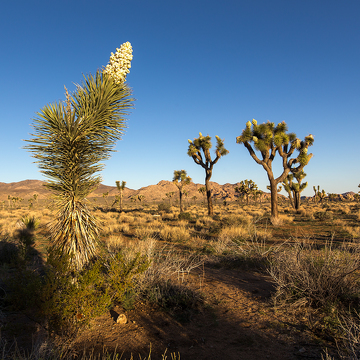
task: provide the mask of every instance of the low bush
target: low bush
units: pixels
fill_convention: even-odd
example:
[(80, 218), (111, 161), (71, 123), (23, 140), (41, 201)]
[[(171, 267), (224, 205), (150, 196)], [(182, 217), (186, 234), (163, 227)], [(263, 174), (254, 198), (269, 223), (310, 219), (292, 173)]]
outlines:
[(158, 211), (161, 212), (169, 213), (171, 212), (171, 208), (170, 204), (162, 202), (158, 204)]
[(300, 243), (296, 243), (282, 248), (282, 251), (278, 252), (273, 255), (269, 272), (275, 281), (277, 286), (275, 299), (293, 303), (295, 302), (317, 308), (326, 308), (330, 305), (334, 304), (339, 307), (346, 308), (350, 305), (359, 305), (360, 280), (357, 273), (360, 269), (360, 251), (355, 247), (348, 245), (344, 245), (340, 247), (335, 247), (331, 244), (327, 244), (320, 250), (310, 245)]

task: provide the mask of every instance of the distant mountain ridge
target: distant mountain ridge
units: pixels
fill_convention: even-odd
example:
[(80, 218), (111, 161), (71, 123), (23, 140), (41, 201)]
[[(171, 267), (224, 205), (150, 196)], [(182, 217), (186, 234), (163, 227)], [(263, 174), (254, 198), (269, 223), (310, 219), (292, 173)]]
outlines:
[[(37, 194), (39, 199), (44, 199), (52, 193), (44, 186), (45, 181), (37, 180), (25, 180), (20, 182), (6, 183), (0, 182), (0, 201), (8, 200), (8, 195), (15, 197), (20, 197), (26, 200)], [(128, 200), (132, 197), (140, 194), (144, 195), (145, 201), (161, 201), (167, 198), (166, 194), (174, 192), (172, 199), (178, 199), (178, 188), (171, 181), (161, 180), (155, 185), (150, 185), (137, 190), (126, 188), (123, 193), (124, 201)], [(228, 183), (221, 185), (215, 182), (211, 182), (213, 198), (220, 200), (233, 201), (237, 198), (235, 190), (235, 187), (240, 185), (240, 182), (233, 184)], [(110, 198), (118, 194), (117, 186), (109, 186), (101, 184), (90, 194), (88, 198), (101, 197), (108, 191)], [(200, 194), (198, 190), (204, 184), (198, 184), (192, 183), (184, 188), (188, 193), (187, 198), (190, 201), (195, 195), (198, 201), (203, 199), (204, 195)], [(343, 194), (339, 194), (339, 200), (347, 199), (350, 196), (356, 194), (353, 192), (347, 192)], [(270, 193), (264, 193), (264, 197), (270, 197)], [(281, 198), (286, 196), (279, 194)]]
[[(7, 200), (9, 195), (13, 197), (20, 197), (26, 200), (37, 194), (39, 199), (43, 199), (49, 196), (52, 193), (44, 186), (46, 181), (36, 180), (24, 180), (24, 181), (9, 183), (4, 183), (0, 182), (0, 201)], [(168, 199), (165, 194), (174, 192), (173, 199), (178, 199), (178, 188), (170, 181), (162, 180), (155, 185), (150, 185), (136, 190), (125, 187), (123, 194), (124, 200), (128, 200), (132, 197), (140, 194), (144, 195), (146, 201), (161, 201), (164, 199)], [(211, 182), (213, 197), (218, 199), (230, 201), (235, 200), (235, 187), (240, 185), (240, 183), (219, 185), (217, 182)], [(110, 197), (118, 194), (117, 186), (109, 186), (100, 184), (97, 189), (92, 192), (88, 198), (101, 197), (108, 192)], [(187, 197), (189, 200), (196, 195), (198, 201), (200, 200), (205, 196), (199, 193), (198, 189), (205, 185), (192, 183), (184, 188), (188, 193)]]

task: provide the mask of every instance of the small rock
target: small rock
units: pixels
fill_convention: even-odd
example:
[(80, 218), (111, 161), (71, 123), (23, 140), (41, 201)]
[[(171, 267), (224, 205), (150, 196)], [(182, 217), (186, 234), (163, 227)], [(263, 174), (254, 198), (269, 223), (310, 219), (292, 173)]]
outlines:
[(306, 350), (304, 347), (300, 349), (299, 348), (299, 353), (304, 353)]
[(127, 318), (125, 314), (120, 314), (117, 319), (116, 322), (119, 324), (126, 324), (127, 322)]

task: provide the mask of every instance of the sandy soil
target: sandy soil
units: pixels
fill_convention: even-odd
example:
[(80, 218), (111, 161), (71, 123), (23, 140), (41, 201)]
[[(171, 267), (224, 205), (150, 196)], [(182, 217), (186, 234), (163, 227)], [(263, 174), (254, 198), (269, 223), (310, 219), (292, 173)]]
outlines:
[[(105, 349), (122, 353), (124, 358), (129, 358), (132, 353), (136, 359), (139, 354), (143, 357), (149, 354), (150, 346), (153, 359), (161, 359), (161, 354), (167, 349), (167, 354), (180, 353), (182, 359), (245, 359), (249, 360), (270, 359), (321, 359), (322, 348), (330, 345), (316, 341), (306, 325), (306, 319), (297, 317), (283, 310), (275, 310), (270, 300), (273, 284), (268, 276), (259, 273), (206, 267), (184, 279), (187, 285), (205, 294), (207, 307), (201, 311), (193, 312), (182, 319), (179, 313), (175, 317), (148, 304), (140, 303), (133, 310), (125, 311), (119, 307), (93, 321), (90, 328), (82, 333), (72, 344), (79, 354), (85, 349), (94, 348), (96, 353)], [(118, 324), (116, 320), (119, 314), (125, 314), (128, 320), (126, 324)]]

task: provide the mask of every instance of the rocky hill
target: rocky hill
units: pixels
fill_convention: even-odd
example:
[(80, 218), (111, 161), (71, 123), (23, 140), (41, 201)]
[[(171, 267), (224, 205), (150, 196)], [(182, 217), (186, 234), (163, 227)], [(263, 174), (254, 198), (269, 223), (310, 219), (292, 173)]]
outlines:
[[(0, 201), (8, 200), (8, 196), (22, 198), (26, 200), (37, 194), (39, 199), (45, 199), (50, 195), (50, 191), (44, 186), (45, 182), (38, 180), (25, 180), (20, 182), (10, 183), (0, 183)], [(174, 193), (173, 199), (178, 199), (178, 188), (170, 181), (161, 180), (158, 184), (146, 186), (136, 190), (128, 188), (125, 188), (123, 195), (125, 201), (130, 200), (131, 196), (144, 195), (145, 200), (151, 202), (156, 201), (162, 201), (163, 199), (167, 199), (166, 193)], [(213, 197), (217, 199), (231, 201), (235, 200), (235, 187), (240, 185), (239, 183), (233, 184), (228, 184), (220, 185), (215, 182), (211, 182)], [(117, 186), (108, 186), (100, 184), (98, 188), (89, 195), (89, 198), (100, 197), (102, 198), (104, 193), (108, 192), (108, 196), (112, 197), (118, 194)], [(200, 200), (205, 196), (199, 193), (198, 189), (205, 185), (192, 183), (185, 188), (188, 194), (187, 197), (189, 200), (196, 196), (198, 202)]]
[[(0, 183), (0, 201), (8, 200), (8, 196), (21, 198), (25, 200), (32, 198), (34, 194), (38, 194), (38, 199), (45, 199), (50, 195), (50, 191), (44, 186), (45, 182), (38, 180), (25, 180), (20, 182), (8, 183)], [(165, 194), (174, 193), (172, 199), (178, 199), (178, 188), (170, 181), (163, 180), (155, 185), (150, 185), (137, 190), (125, 188), (123, 195), (124, 201), (130, 201), (132, 196), (143, 195), (146, 202), (158, 202), (168, 198)], [(237, 197), (235, 191), (235, 187), (240, 185), (240, 183), (230, 184), (228, 183), (221, 185), (215, 182), (211, 182), (213, 198), (219, 200), (234, 201)], [(109, 186), (100, 184), (98, 188), (89, 195), (89, 198), (102, 198), (104, 193), (108, 193), (109, 198), (112, 198), (119, 193), (116, 186)], [(205, 185), (192, 183), (185, 187), (187, 193), (187, 199), (192, 200), (196, 195), (196, 201), (200, 201), (206, 196), (199, 193), (198, 189)], [(334, 200), (340, 201), (351, 200), (355, 193), (353, 192), (347, 192), (343, 194), (337, 194)], [(263, 198), (269, 198), (271, 193), (263, 193)], [(278, 194), (279, 197), (285, 198), (285, 195)]]

